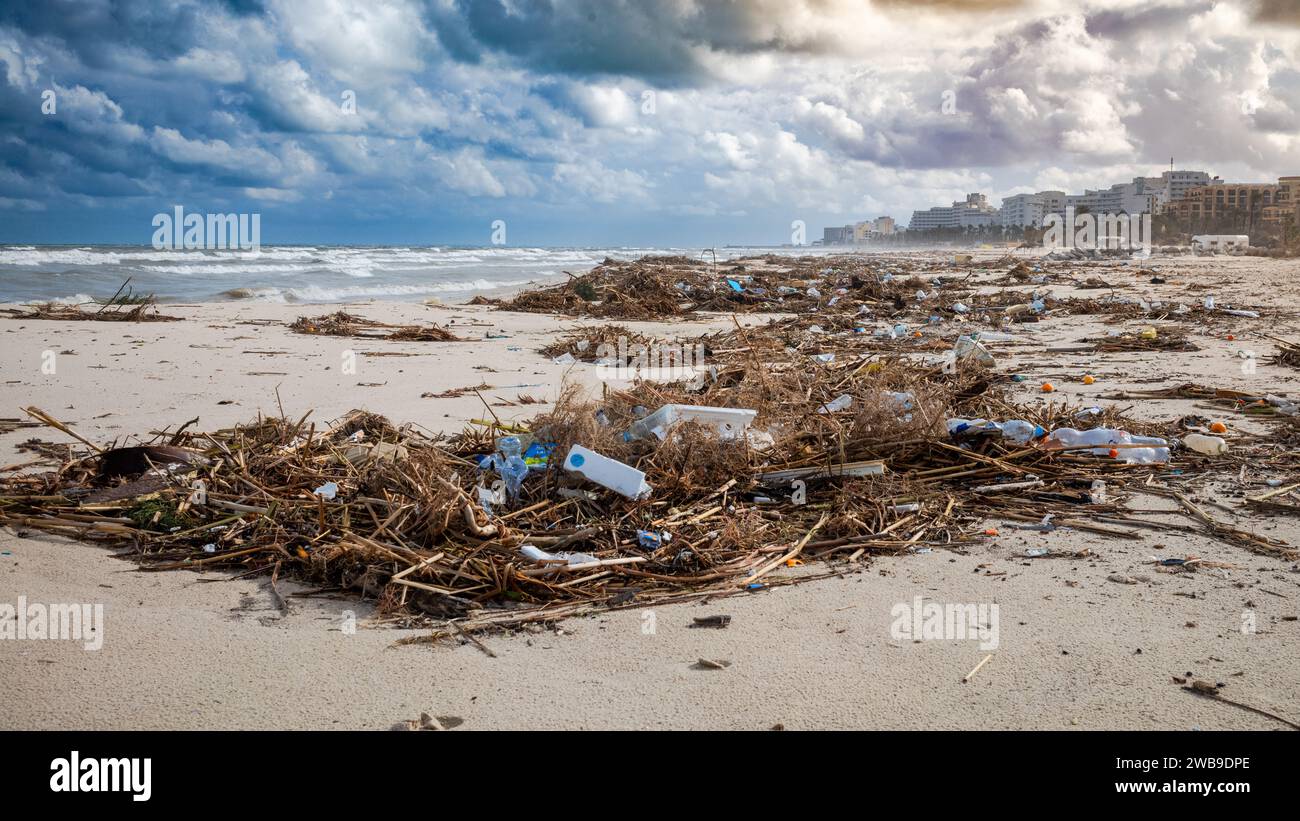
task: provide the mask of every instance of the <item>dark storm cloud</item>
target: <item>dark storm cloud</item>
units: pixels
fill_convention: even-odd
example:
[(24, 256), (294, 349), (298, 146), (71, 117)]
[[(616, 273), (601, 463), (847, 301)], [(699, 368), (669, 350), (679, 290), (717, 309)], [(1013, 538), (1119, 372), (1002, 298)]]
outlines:
[(1185, 24), (1189, 16), (1206, 12), (1215, 6), (1214, 0), (1202, 0), (1198, 2), (1163, 3), (1143, 8), (1134, 8), (1100, 11), (1087, 16), (1087, 32), (1093, 36), (1116, 40), (1128, 40), (1153, 32), (1171, 32)]
[[(1205, 13), (1241, 9), (1268, 24), (1300, 22), (1300, 3), (1248, 0), (570, 0), (0, 0), (0, 229), (10, 213), (79, 208), (90, 214), (136, 208), (147, 216), (173, 202), (246, 203), (338, 215), (491, 213), (547, 214), (580, 226), (621, 207), (676, 225), (673, 215), (730, 214), (755, 225), (776, 213), (788, 226), (791, 203), (836, 201), (846, 214), (870, 199), (901, 213), (980, 188), (1002, 173), (1025, 185), (1025, 167), (1079, 174), (1102, 163), (1134, 163), (1193, 154), (1207, 164), (1250, 157), (1269, 169), (1300, 140), (1300, 77), (1294, 69), (1295, 29), (1244, 24), (1241, 31), (1217, 31), (1203, 21), (1239, 17)], [(58, 113), (41, 113), (41, 94), (57, 88)], [(357, 111), (345, 117), (339, 95), (355, 91)], [(658, 92), (656, 111), (642, 107), (647, 90)], [(946, 92), (955, 94), (955, 113), (942, 109)], [(554, 241), (593, 240), (575, 231)]]
[(124, 48), (135, 49), (155, 57), (170, 58), (184, 52), (196, 38), (196, 25), (201, 6), (196, 3), (184, 3), (168, 6), (147, 0), (38, 0), (34, 2), (17, 2), (0, 4), (0, 25), (10, 25), (32, 36), (53, 38), (61, 42), (89, 66), (100, 67), (110, 64), (114, 56)]
[(500, 0), (457, 0), (453, 8), (429, 7), (425, 13), (448, 52), (462, 61), (477, 62), (484, 50), (504, 54), (537, 71), (570, 75), (621, 75), (680, 85), (709, 75), (700, 53), (748, 54), (764, 52), (819, 54), (834, 51), (838, 47), (825, 29), (793, 29), (783, 24), (803, 16), (822, 17), (826, 7), (817, 0), (793, 0), (783, 5), (772, 0), (740, 0), (722, 3), (702, 3), (687, 7), (655, 0), (521, 0), (508, 4)]

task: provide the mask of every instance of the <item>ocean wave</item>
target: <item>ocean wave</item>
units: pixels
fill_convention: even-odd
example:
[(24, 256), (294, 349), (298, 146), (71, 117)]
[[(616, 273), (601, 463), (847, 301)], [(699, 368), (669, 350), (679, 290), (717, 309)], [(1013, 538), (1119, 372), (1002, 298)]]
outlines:
[(245, 287), (233, 288), (222, 292), (221, 296), (231, 299), (281, 302), (326, 303), (388, 297), (408, 297), (454, 293), (468, 293), (523, 286), (559, 273), (548, 272), (527, 279), (507, 280), (490, 280), (481, 278), (473, 280), (416, 284), (398, 284), (363, 286), (344, 286), (336, 287), (316, 285), (297, 287)]

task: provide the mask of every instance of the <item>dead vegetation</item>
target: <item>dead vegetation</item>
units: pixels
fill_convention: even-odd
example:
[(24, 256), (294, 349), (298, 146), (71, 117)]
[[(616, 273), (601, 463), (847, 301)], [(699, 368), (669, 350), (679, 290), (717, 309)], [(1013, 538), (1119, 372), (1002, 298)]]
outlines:
[[(0, 520), (14, 528), (41, 530), (120, 546), (146, 569), (225, 569), (312, 584), (378, 600), (384, 613), (403, 623), (432, 618), (438, 636), (562, 617), (592, 610), (724, 596), (818, 578), (880, 553), (965, 548), (989, 539), (989, 519), (1035, 528), (1067, 526), (1128, 540), (1140, 540), (1151, 524), (1128, 516), (1122, 503), (1129, 493), (1158, 493), (1179, 499), (1191, 529), (1262, 555), (1294, 559), (1298, 552), (1281, 541), (1232, 527), (1151, 478), (1170, 469), (1208, 468), (1201, 456), (1175, 449), (1171, 465), (1143, 465), (1032, 441), (1019, 444), (987, 430), (949, 434), (948, 418), (1021, 419), (1044, 428), (1121, 427), (1135, 434), (1175, 437), (1188, 420), (1139, 424), (1114, 406), (1092, 410), (1052, 402), (1023, 405), (1010, 398), (1008, 379), (969, 361), (954, 369), (913, 357), (856, 348), (862, 336), (849, 332), (820, 339), (792, 319), (706, 336), (711, 366), (686, 382), (641, 382), (596, 396), (569, 384), (551, 408), (519, 426), (484, 420), (451, 437), (436, 437), (358, 410), (323, 428), (305, 418), (260, 418), (234, 428), (201, 434), (184, 428), (126, 448), (93, 444), (61, 456), (55, 469), (0, 478)], [(646, 498), (628, 498), (587, 480), (564, 466), (574, 444), (641, 471), (652, 490)], [(690, 419), (648, 435), (636, 425), (665, 404), (750, 409), (756, 414), (740, 431)], [(499, 486), (491, 457), (503, 433), (517, 436), (529, 470), (516, 495)], [(1253, 456), (1246, 448), (1213, 464), (1232, 473)], [(77, 438), (75, 431), (35, 408), (28, 415)], [(1098, 480), (1110, 488), (1105, 499), (1094, 496)], [(524, 547), (555, 558), (531, 559)]]
[(347, 337), (363, 339), (393, 341), (465, 341), (451, 332), (437, 325), (390, 324), (368, 319), (341, 311), (315, 317), (300, 317), (289, 326), (292, 332), (302, 334)]
[(128, 278), (110, 298), (80, 304), (73, 304), (50, 302), (30, 304), (22, 308), (3, 308), (0, 312), (12, 319), (29, 320), (141, 322), (178, 321), (183, 318), (159, 313), (156, 297), (152, 294), (142, 295), (135, 294)]

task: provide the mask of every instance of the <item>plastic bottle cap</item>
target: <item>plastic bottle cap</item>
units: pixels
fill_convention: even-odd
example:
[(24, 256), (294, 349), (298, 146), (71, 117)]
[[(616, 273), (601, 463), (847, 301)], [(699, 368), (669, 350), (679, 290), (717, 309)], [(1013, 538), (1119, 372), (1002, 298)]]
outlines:
[(580, 454), (573, 454), (570, 460), (571, 466), (575, 467), (581, 467), (585, 462), (585, 458)]

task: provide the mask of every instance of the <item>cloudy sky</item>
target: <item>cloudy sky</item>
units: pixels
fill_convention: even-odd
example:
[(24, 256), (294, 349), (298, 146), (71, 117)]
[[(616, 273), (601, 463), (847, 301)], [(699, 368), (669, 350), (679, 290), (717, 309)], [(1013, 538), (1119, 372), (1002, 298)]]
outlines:
[(509, 245), (708, 245), (788, 242), (794, 219), (819, 238), (821, 227), (889, 214), (905, 222), (912, 211), (981, 190), (993, 198), (1047, 188), (1079, 191), (1160, 172), (1171, 160), (1234, 180), (1262, 181), (1300, 172), (1300, 0), (241, 0), (153, 1), (43, 0), (0, 3), (0, 242), (149, 243), (152, 215), (178, 205), (200, 212), (260, 212), (263, 243), (488, 244), (492, 220), (505, 220)]

